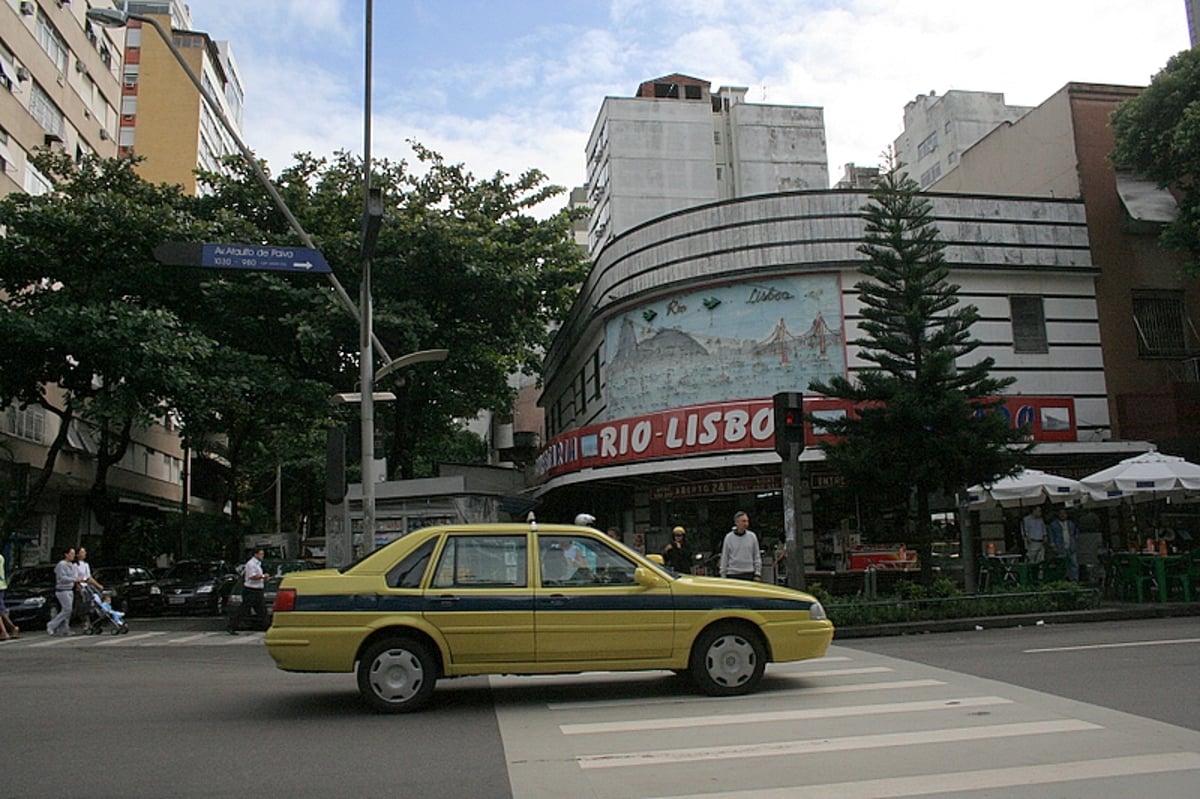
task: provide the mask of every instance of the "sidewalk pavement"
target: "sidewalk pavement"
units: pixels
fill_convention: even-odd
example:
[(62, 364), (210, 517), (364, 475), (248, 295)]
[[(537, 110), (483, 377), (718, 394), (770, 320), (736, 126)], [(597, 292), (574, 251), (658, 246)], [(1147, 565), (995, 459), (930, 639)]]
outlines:
[(1050, 624), (1115, 621), (1200, 615), (1200, 602), (1182, 603), (1131, 603), (1103, 602), (1099, 608), (1085, 610), (992, 616), (840, 627), (836, 629), (835, 640), (899, 635), (965, 631), (980, 629), (1031, 626), (1041, 623)]

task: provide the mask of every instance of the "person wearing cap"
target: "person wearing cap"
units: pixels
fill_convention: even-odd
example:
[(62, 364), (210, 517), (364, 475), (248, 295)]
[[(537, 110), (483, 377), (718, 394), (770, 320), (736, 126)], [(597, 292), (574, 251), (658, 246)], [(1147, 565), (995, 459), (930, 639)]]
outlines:
[(692, 556), (686, 542), (686, 529), (682, 526), (675, 526), (672, 531), (672, 540), (667, 545), (662, 552), (663, 559), (666, 566), (682, 574), (690, 573)]

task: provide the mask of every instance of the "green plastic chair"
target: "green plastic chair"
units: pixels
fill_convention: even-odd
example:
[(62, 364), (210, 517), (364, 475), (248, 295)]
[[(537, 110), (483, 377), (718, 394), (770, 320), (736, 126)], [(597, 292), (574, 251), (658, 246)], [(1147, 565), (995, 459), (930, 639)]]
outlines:
[(1189, 602), (1193, 600), (1195, 586), (1199, 583), (1191, 576), (1196, 560), (1192, 555), (1169, 559), (1166, 564), (1166, 579), (1168, 595), (1174, 594), (1176, 589), (1184, 601)]
[(1152, 566), (1148, 563), (1141, 560), (1137, 555), (1129, 553), (1117, 553), (1114, 557), (1114, 562), (1116, 573), (1116, 590), (1117, 598), (1127, 600), (1136, 597), (1136, 601), (1141, 603), (1146, 601), (1146, 590), (1149, 589), (1152, 595), (1155, 586), (1155, 577)]

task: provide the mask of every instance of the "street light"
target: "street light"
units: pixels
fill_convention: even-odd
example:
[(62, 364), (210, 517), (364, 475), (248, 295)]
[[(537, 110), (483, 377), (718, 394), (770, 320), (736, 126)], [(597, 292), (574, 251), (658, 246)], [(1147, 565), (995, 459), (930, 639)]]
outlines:
[[(152, 16), (115, 8), (89, 8), (86, 12), (87, 19), (103, 27), (116, 28), (126, 27), (130, 19), (153, 27), (204, 102), (236, 144), (242, 156), (274, 203), (307, 249), (316, 249), (312, 239), (288, 206), (220, 106), (211, 96), (174, 43), (170, 33)], [(367, 332), (368, 338), (385, 363), (391, 360), (382, 343), (375, 335), (336, 276), (331, 272), (326, 275), (342, 304)]]

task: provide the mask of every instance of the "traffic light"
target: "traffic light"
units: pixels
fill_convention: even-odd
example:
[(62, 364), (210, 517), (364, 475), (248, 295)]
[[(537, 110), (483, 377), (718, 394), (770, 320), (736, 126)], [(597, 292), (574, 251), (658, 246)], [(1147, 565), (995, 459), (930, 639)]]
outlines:
[(775, 449), (780, 456), (786, 459), (791, 456), (791, 445), (795, 444), (802, 450), (804, 442), (803, 395), (799, 392), (781, 392), (773, 395), (775, 434)]

